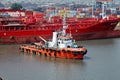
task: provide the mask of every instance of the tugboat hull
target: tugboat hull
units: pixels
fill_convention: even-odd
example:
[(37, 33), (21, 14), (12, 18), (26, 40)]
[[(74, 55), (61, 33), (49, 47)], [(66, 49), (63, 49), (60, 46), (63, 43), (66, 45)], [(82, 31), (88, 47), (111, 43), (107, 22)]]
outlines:
[(71, 59), (83, 59), (83, 57), (87, 52), (87, 50), (78, 52), (75, 51), (65, 50), (64, 49), (58, 50), (46, 48), (38, 48), (35, 46), (21, 45), (20, 47), (20, 51), (26, 53), (38, 55), (42, 55), (48, 57), (62, 58)]

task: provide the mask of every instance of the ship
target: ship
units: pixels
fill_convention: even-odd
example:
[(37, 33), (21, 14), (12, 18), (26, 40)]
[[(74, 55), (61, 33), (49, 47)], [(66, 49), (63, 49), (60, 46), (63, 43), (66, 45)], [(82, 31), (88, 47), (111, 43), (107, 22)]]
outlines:
[[(25, 10), (17, 10), (5, 9), (1, 9), (0, 12), (0, 44), (16, 44), (29, 43), (41, 41), (40, 40), (39, 36), (45, 36), (43, 37), (47, 40), (51, 38), (52, 36), (52, 32), (56, 30), (61, 30), (63, 25), (63, 19), (59, 16), (53, 16), (48, 20), (45, 19), (45, 14), (40, 12), (29, 11)], [(70, 33), (73, 35), (74, 39), (79, 40), (97, 39), (113, 37), (115, 36), (115, 37), (119, 35), (116, 33), (120, 33), (117, 31), (115, 34), (113, 33), (116, 26), (120, 20), (120, 18), (115, 17), (97, 18), (75, 18), (71, 17), (73, 18), (66, 18), (66, 22), (68, 27), (66, 30), (66, 33)], [(112, 35), (110, 34), (108, 33), (112, 33)]]
[(47, 41), (43, 38), (40, 36), (40, 39), (44, 42), (37, 42), (30, 45), (28, 44), (21, 45), (19, 49), (20, 49), (20, 51), (25, 53), (38, 55), (42, 56), (41, 55), (48, 57), (60, 58), (71, 59), (83, 59), (84, 55), (87, 53), (87, 49), (86, 48), (82, 46), (78, 46), (74, 39), (73, 40), (72, 34), (66, 34), (66, 30), (67, 26), (65, 25), (63, 25), (63, 30), (58, 32), (59, 31), (54, 31), (53, 33), (52, 40)]

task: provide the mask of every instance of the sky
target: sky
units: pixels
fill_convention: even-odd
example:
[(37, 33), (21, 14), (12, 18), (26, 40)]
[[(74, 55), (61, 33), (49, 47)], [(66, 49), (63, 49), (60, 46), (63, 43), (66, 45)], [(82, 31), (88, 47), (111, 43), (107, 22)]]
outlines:
[[(93, 0), (0, 0), (0, 2), (5, 2), (7, 1), (16, 2), (26, 1), (35, 2), (41, 1), (44, 2), (42, 1), (46, 2), (44, 1), (49, 2), (89, 2), (87, 1), (91, 2)], [(120, 0), (113, 0), (116, 2), (120, 2)]]

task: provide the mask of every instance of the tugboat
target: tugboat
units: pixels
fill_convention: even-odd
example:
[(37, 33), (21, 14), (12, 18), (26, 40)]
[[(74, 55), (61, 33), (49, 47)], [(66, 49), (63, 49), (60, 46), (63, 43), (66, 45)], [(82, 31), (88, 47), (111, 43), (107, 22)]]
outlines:
[(34, 54), (38, 55), (42, 55), (51, 57), (60, 58), (76, 59), (83, 59), (83, 56), (87, 53), (87, 49), (86, 48), (82, 46), (78, 46), (74, 39), (73, 38), (71, 34), (66, 34), (66, 30), (67, 26), (64, 18), (63, 24), (63, 28), (62, 30), (58, 32), (59, 31), (55, 31), (54, 30), (52, 39), (51, 41), (47, 41), (43, 38), (40, 36), (40, 38), (41, 38), (43, 42), (40, 42), (29, 45), (21, 45), (20, 47), (20, 51), (26, 53)]

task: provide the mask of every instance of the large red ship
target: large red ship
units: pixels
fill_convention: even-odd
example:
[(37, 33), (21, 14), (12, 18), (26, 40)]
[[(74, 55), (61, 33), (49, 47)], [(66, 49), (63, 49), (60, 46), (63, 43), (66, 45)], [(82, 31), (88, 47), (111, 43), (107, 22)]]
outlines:
[[(58, 16), (54, 16), (49, 20), (44, 19), (45, 15), (44, 13), (30, 11), (20, 10), (1, 9), (0, 12), (0, 44), (7, 44), (12, 43), (10, 44), (17, 43), (30, 43), (35, 41), (39, 41), (40, 40), (38, 36), (41, 36), (45, 38), (46, 39), (50, 39), (52, 35), (52, 32), (56, 30), (61, 30), (62, 28), (62, 18)], [(115, 17), (109, 17), (107, 18), (102, 19), (96, 18), (66, 18), (66, 22), (68, 26), (66, 31), (68, 32), (66, 33), (71, 33), (76, 40), (94, 39), (101, 38), (116, 37), (116, 35), (118, 32), (117, 30), (117, 32), (113, 34), (112, 32), (113, 32), (116, 26), (120, 20), (119, 18)], [(109, 36), (108, 34), (109, 32)]]

